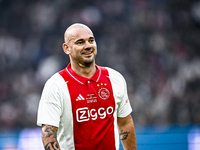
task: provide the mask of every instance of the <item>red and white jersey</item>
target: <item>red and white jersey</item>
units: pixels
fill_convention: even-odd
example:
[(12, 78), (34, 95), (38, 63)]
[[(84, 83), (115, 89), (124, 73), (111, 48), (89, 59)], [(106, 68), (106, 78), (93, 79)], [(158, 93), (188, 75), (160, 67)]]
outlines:
[(105, 150), (103, 149), (115, 150), (119, 150), (119, 135), (117, 125), (117, 117), (125, 117), (131, 113), (132, 109), (129, 102), (126, 83), (121, 74), (110, 68), (97, 66), (97, 71), (93, 77), (89, 79), (80, 76), (73, 72), (69, 63), (68, 67), (52, 76), (47, 82), (43, 90), (39, 106), (37, 124), (40, 126), (46, 124), (58, 127), (58, 133), (57, 137), (61, 150)]

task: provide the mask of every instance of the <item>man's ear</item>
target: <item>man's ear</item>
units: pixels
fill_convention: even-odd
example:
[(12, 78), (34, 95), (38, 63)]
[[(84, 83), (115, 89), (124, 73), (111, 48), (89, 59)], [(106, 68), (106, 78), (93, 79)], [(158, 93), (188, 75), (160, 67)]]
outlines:
[(67, 44), (65, 43), (63, 43), (63, 50), (68, 56), (70, 53), (69, 48)]

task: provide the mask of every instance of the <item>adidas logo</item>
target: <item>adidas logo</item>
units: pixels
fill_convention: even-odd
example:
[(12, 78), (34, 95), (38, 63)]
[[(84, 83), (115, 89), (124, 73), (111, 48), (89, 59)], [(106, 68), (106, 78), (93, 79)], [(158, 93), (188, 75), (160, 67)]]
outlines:
[(76, 99), (76, 101), (85, 100), (85, 99), (80, 93)]

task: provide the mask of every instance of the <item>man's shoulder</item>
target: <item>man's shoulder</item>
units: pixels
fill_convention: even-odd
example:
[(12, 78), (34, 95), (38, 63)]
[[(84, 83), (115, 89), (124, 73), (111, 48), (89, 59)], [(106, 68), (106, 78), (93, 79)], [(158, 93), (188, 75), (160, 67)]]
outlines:
[(102, 71), (106, 70), (111, 73), (120, 74), (118, 71), (112, 68), (105, 66), (98, 66), (101, 70)]
[(119, 80), (124, 80), (124, 78), (122, 74), (118, 71), (112, 68), (108, 67), (102, 67), (103, 66), (100, 67), (103, 73), (103, 70), (106, 70), (108, 73), (108, 75), (110, 79)]
[(110, 76), (112, 76), (121, 77), (119, 78), (123, 77), (121, 73), (118, 71), (114, 69), (109, 67), (105, 67), (108, 71)]
[(59, 73), (60, 72), (57, 72), (51, 76), (46, 82), (46, 85), (53, 85), (51, 84), (57, 85), (61, 85), (59, 84), (64, 83), (64, 79), (62, 77)]

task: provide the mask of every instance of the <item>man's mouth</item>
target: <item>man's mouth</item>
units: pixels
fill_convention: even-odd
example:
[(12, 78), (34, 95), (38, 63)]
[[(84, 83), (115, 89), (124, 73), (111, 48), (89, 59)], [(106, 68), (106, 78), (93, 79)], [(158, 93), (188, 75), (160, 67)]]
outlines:
[(93, 52), (91, 51), (89, 52), (84, 52), (81, 54), (85, 55), (89, 55)]

